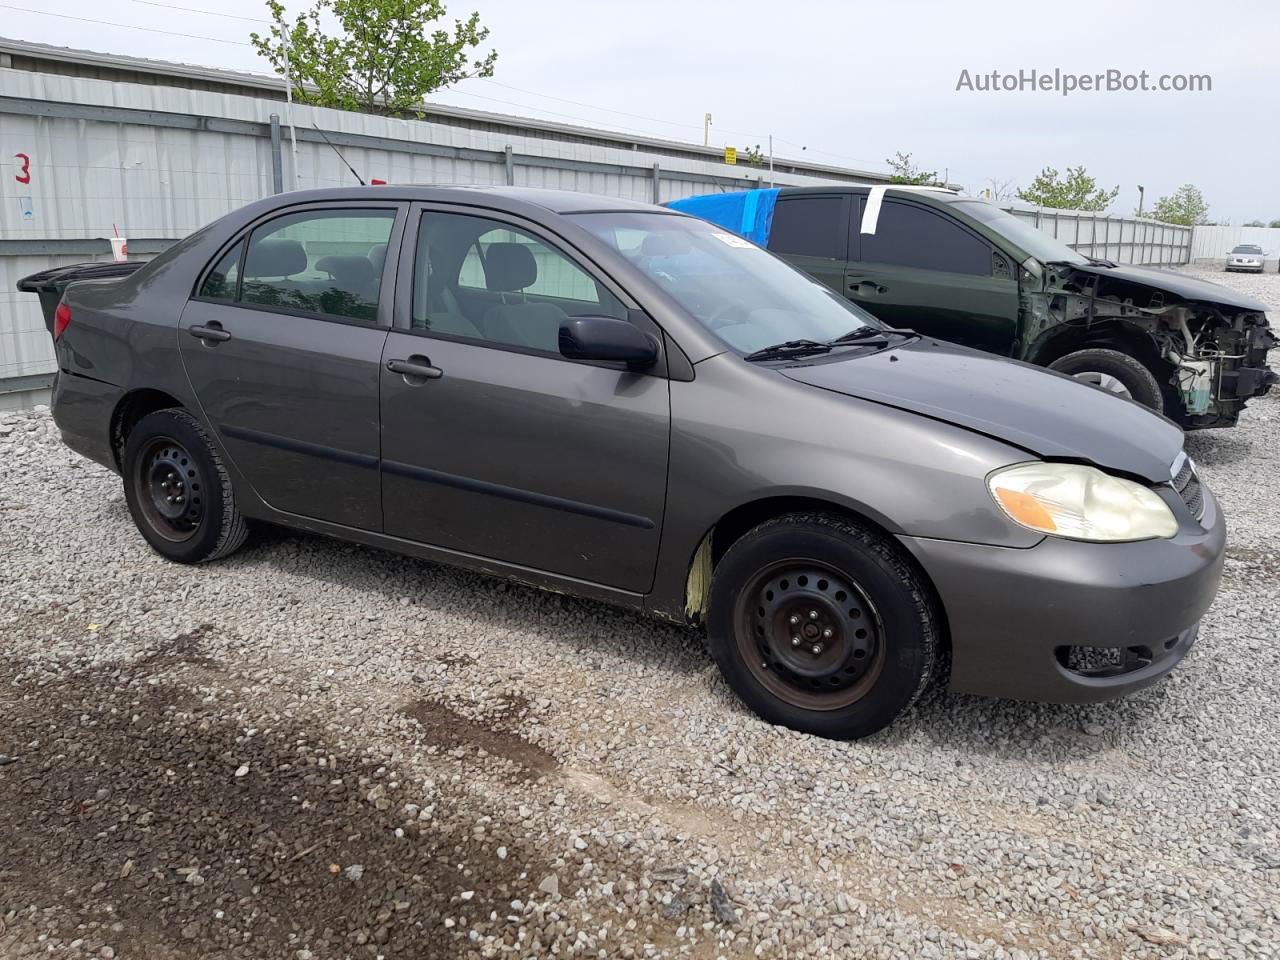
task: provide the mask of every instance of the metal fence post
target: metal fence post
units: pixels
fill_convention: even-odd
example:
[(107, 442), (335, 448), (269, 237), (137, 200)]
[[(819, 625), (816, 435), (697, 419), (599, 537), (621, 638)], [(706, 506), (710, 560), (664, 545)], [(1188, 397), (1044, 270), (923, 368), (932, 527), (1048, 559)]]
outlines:
[(273, 194), (283, 193), (283, 173), (282, 164), (280, 119), (278, 115), (273, 113), (270, 117), (270, 135), (272, 166), (272, 172)]
[(652, 201), (655, 205), (660, 203), (660, 182), (661, 176), (659, 163), (655, 162), (652, 166)]
[(504, 162), (505, 166), (506, 182), (508, 186), (513, 186), (515, 183), (513, 153), (512, 147), (508, 144), (505, 148), (504, 153)]

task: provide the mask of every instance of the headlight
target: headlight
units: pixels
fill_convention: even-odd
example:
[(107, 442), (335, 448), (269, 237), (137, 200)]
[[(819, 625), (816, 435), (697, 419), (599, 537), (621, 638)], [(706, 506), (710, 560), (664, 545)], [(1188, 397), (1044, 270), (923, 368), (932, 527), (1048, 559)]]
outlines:
[(1152, 490), (1137, 483), (1114, 477), (1093, 467), (1071, 464), (1037, 462), (1017, 465), (996, 471), (988, 477), (988, 487), (995, 501), (1014, 522), (1038, 532), (1071, 539), (1091, 541), (1128, 541), (1174, 537), (1178, 524), (1168, 505)]

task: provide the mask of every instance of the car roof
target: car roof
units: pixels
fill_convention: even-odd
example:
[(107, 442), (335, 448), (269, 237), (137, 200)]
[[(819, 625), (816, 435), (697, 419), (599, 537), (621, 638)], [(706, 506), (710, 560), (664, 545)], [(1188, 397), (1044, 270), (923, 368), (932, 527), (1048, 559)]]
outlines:
[(639, 211), (672, 213), (664, 208), (647, 203), (574, 191), (524, 187), (500, 186), (409, 184), (380, 184), (298, 191), (279, 195), (271, 199), (293, 203), (323, 201), (382, 200), (416, 200), (426, 202), (454, 202), (487, 206), (517, 212), (522, 208), (534, 207), (559, 214), (612, 211)]

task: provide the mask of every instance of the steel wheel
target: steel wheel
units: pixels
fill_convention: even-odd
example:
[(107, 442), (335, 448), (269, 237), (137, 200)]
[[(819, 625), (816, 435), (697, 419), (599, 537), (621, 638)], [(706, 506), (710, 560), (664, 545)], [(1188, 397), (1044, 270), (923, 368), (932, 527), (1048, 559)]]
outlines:
[(148, 524), (158, 535), (171, 542), (178, 543), (189, 540), (196, 534), (204, 517), (205, 485), (196, 461), (182, 444), (166, 435), (150, 439), (137, 459), (134, 479), (137, 501)]
[(1133, 399), (1131, 392), (1122, 381), (1116, 377), (1106, 373), (1095, 371), (1083, 371), (1074, 374), (1075, 378), (1127, 399)]
[(776, 696), (797, 707), (813, 710), (836, 710), (857, 702), (876, 681), (884, 662), (884, 631), (878, 612), (863, 590), (848, 576), (826, 563), (807, 559), (786, 559), (765, 566), (750, 579), (738, 598), (735, 630), (742, 658), (756, 679)]

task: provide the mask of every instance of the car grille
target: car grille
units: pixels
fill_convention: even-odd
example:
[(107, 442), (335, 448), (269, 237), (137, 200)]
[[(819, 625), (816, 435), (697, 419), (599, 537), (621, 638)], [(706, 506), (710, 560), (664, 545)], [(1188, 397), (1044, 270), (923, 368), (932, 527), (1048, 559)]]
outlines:
[(1198, 520), (1202, 517), (1204, 509), (1202, 486), (1190, 458), (1184, 457), (1182, 467), (1172, 480), (1172, 485), (1194, 517)]

